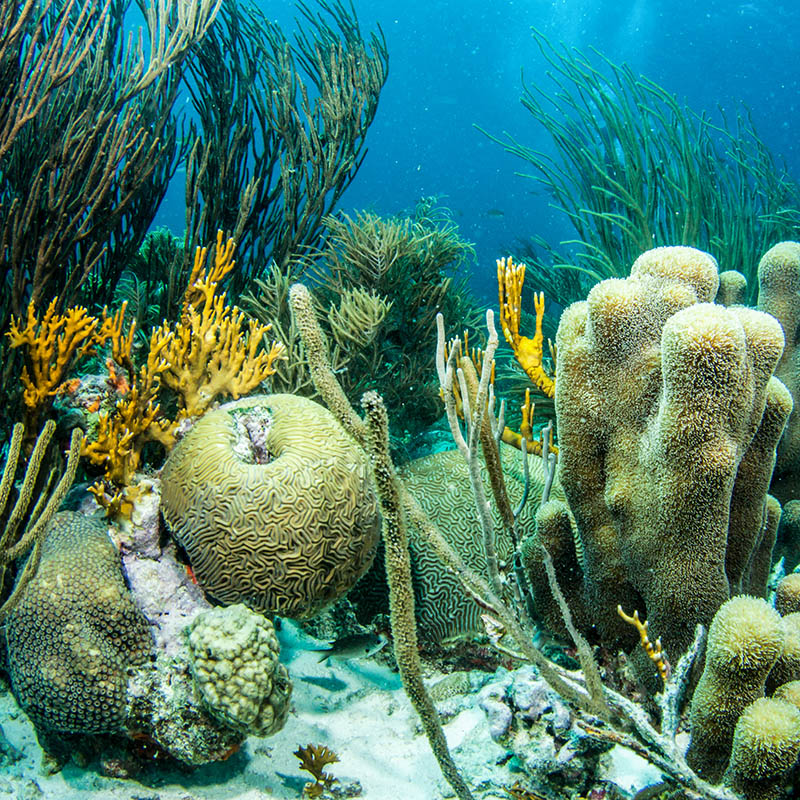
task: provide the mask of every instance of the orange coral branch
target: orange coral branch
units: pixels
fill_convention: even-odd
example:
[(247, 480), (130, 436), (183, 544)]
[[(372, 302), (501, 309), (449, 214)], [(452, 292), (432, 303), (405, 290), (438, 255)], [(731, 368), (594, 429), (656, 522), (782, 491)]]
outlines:
[(8, 335), (11, 348), (25, 347), (25, 363), (20, 378), (24, 388), (23, 397), (30, 422), (36, 419), (53, 396), (61, 392), (66, 376), (86, 354), (93, 353), (95, 347), (104, 343), (112, 334), (112, 326), (104, 309), (102, 320), (90, 315), (84, 307), (78, 306), (70, 308), (63, 314), (56, 313), (57, 297), (52, 300), (40, 320), (36, 312), (34, 302), (29, 302), (25, 324), (12, 316)]
[(661, 677), (663, 682), (666, 684), (670, 674), (670, 666), (663, 652), (660, 637), (653, 643), (649, 640), (648, 631), (648, 625), (647, 621), (641, 622), (638, 613), (638, 609), (634, 611), (633, 616), (629, 616), (625, 613), (620, 605), (617, 605), (617, 613), (622, 619), (636, 628), (640, 636), (640, 642), (648, 656), (655, 664)]

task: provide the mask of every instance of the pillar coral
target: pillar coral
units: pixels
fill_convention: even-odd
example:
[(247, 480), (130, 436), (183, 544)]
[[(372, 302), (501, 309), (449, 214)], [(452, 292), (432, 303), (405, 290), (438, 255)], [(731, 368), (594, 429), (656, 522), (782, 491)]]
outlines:
[[(758, 271), (759, 288), (757, 308), (775, 316), (782, 326), (786, 341), (785, 348), (775, 372), (777, 377), (786, 385), (796, 401), (800, 392), (800, 290), (800, 243), (787, 241), (776, 245), (766, 252), (759, 262)], [(791, 415), (779, 445), (772, 490), (782, 503), (798, 498), (800, 487), (800, 407), (796, 407)]]
[(674, 660), (690, 644), (696, 623), (710, 624), (715, 612), (733, 593), (763, 594), (780, 507), (767, 493), (778, 441), (792, 407), (791, 395), (773, 373), (785, 343), (780, 325), (769, 315), (742, 307), (727, 308), (711, 303), (718, 289), (718, 265), (710, 255), (685, 246), (651, 249), (636, 260), (628, 279), (608, 279), (594, 286), (586, 301), (573, 304), (563, 314), (557, 336), (556, 408), (561, 449), (559, 472), (568, 503), (561, 512), (574, 518), (570, 523), (582, 579), (582, 596), (572, 598), (578, 616), (596, 627), (603, 642), (633, 645), (633, 632), (616, 613), (618, 603), (630, 613), (637, 609)]

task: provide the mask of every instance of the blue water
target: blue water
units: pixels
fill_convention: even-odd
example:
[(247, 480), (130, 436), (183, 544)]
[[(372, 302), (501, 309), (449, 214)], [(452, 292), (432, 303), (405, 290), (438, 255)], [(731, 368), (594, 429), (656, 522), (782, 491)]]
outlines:
[[(498, 136), (505, 132), (536, 148), (549, 148), (548, 138), (520, 103), (523, 70), (526, 82), (547, 87), (546, 65), (530, 33), (534, 25), (553, 42), (587, 51), (594, 47), (614, 62), (624, 62), (688, 103), (693, 110), (714, 112), (718, 106), (733, 116), (741, 102), (750, 107), (758, 133), (776, 155), (785, 158), (796, 180), (800, 178), (798, 64), (800, 60), (800, 4), (790, 3), (670, 0), (492, 0), (415, 0), (401, 3), (389, 0), (355, 0), (354, 4), (364, 32), (380, 25), (386, 37), (390, 60), (389, 77), (367, 140), (368, 156), (340, 206), (341, 210), (368, 209), (390, 215), (412, 207), (421, 196), (439, 195), (453, 210), (463, 236), (475, 243), (478, 258), (472, 283), (486, 298), (495, 296), (495, 258), (512, 251), (516, 240), (538, 234), (555, 244), (573, 233), (529, 178), (519, 176), (528, 166), (479, 133), (475, 124)], [(183, 233), (183, 180), (161, 210), (160, 221)], [(293, 29), (295, 12), (291, 4), (260, 1), (261, 7), (287, 31)]]

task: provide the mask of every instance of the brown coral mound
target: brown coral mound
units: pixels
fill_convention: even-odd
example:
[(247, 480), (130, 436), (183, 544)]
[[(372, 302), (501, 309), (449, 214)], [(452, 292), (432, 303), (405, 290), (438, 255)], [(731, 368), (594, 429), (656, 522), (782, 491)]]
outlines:
[(572, 304), (564, 313), (558, 328), (556, 394), (560, 451), (559, 475), (580, 536), (583, 594), (575, 599), (608, 643), (631, 636), (614, 612), (617, 604), (645, 615), (669, 654), (676, 657), (691, 643), (697, 622), (708, 625), (719, 607), (734, 593), (764, 594), (780, 507), (767, 493), (777, 443), (793, 404), (787, 389), (772, 375), (783, 349), (783, 334), (774, 317), (743, 307), (726, 308), (709, 302), (718, 292), (717, 264), (710, 255), (683, 246), (650, 250), (638, 258), (627, 280), (606, 280), (593, 287), (586, 302)]
[(198, 582), (209, 595), (225, 604), (242, 603), (258, 611), (293, 617), (309, 617), (346, 593), (371, 565), (380, 534), (380, 516), (368, 458), (325, 408), (303, 397), (279, 394), (253, 397), (228, 404), (203, 416), (170, 455), (162, 471), (162, 512), (172, 533), (185, 549)]
[(18, 605), (10, 612), (7, 621), (8, 660), (13, 689), (19, 703), (40, 731), (67, 733), (108, 733), (120, 730), (125, 720), (127, 668), (146, 662), (152, 646), (147, 621), (132, 600), (121, 571), (119, 556), (102, 522), (71, 512), (60, 512), (51, 520), (42, 548), (41, 563)]

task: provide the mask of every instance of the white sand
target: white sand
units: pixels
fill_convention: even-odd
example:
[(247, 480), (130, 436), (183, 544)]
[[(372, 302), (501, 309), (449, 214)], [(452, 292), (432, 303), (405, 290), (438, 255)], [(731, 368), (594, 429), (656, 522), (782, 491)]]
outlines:
[[(318, 654), (300, 648), (287, 651), (287, 663), (294, 685), (292, 711), (283, 731), (267, 739), (250, 738), (239, 752), (223, 764), (214, 764), (185, 773), (152, 769), (136, 781), (102, 778), (95, 763), (84, 769), (71, 764), (53, 776), (42, 773), (41, 753), (31, 724), (18, 708), (10, 692), (0, 698), (0, 723), (9, 742), (23, 752), (23, 759), (0, 769), (0, 800), (90, 800), (263, 800), (267, 798), (299, 798), (308, 776), (299, 770), (294, 750), (309, 743), (326, 745), (337, 753), (341, 761), (327, 768), (345, 786), (358, 780), (366, 800), (439, 800), (452, 797), (395, 673), (372, 661), (318, 662)], [(514, 784), (514, 777), (503, 767), (493, 766), (505, 751), (490, 738), (484, 712), (471, 707), (448, 722), (445, 729), (456, 760), (482, 800), (508, 798), (501, 786)]]

